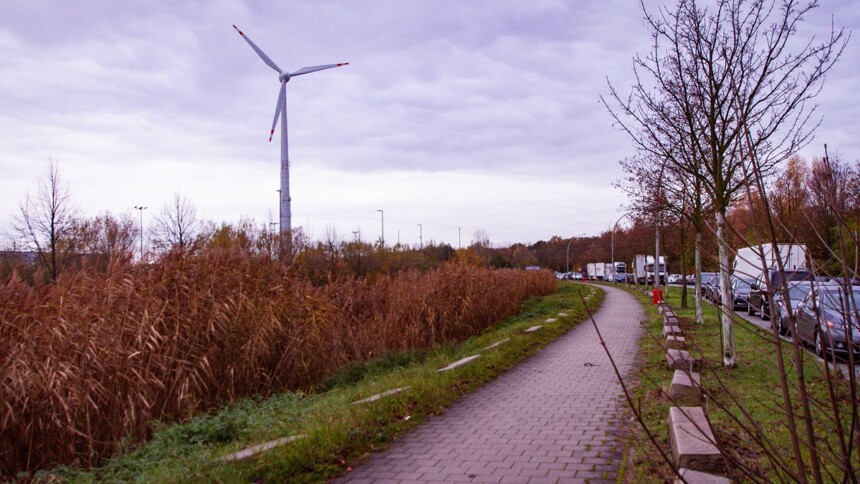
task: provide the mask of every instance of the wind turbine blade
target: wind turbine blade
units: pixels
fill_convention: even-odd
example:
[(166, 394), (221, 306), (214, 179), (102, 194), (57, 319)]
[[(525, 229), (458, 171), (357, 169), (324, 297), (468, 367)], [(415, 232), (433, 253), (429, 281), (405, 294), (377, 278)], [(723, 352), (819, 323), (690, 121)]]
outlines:
[(290, 77), (301, 75), (318, 71), (327, 69), (349, 65), (347, 61), (346, 63), (330, 64), (326, 65), (312, 66), (304, 67), (292, 73), (290, 73)]
[(233, 25), (234, 28), (251, 47), (260, 57), (264, 62), (279, 73), (281, 73), (281, 70), (266, 54), (237, 27)]
[(270, 134), (269, 142), (271, 142), (282, 110), (284, 105), (285, 94), (286, 88), (286, 83), (285, 81), (281, 83), (281, 88), (279, 94), (276, 109)]

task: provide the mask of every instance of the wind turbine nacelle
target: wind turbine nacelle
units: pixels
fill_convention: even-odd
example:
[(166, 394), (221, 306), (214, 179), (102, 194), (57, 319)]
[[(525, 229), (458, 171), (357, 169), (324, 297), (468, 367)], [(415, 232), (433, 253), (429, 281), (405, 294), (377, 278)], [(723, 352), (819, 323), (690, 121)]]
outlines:
[(288, 82), (290, 79), (290, 74), (287, 72), (282, 72), (279, 76), (279, 80), (282, 82)]

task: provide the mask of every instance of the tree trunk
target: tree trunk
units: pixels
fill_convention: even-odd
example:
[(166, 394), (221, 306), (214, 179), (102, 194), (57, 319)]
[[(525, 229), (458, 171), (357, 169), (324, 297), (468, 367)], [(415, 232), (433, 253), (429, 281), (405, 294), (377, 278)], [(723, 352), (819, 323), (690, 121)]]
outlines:
[(700, 229), (696, 228), (695, 253), (695, 295), (696, 317), (696, 322), (699, 324), (704, 324), (702, 303), (701, 266), (701, 251), (702, 237)]
[(723, 363), (726, 368), (733, 368), (736, 364), (736, 355), (732, 321), (733, 317), (733, 308), (730, 285), (729, 260), (729, 250), (728, 243), (725, 237), (725, 226), (726, 222), (724, 213), (718, 210), (716, 214), (717, 235), (719, 248), (719, 261), (720, 280), (722, 295), (720, 314), (721, 315)]

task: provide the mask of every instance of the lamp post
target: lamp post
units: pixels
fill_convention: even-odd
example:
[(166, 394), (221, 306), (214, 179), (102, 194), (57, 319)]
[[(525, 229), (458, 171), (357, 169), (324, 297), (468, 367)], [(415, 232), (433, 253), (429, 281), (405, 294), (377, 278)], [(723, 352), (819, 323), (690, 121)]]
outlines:
[(613, 226), (611, 237), (611, 261), (612, 267), (611, 271), (612, 275), (612, 282), (616, 282), (616, 268), (614, 256), (614, 237), (617, 226), (623, 218), (631, 215), (631, 212), (626, 212), (617, 220)]
[(381, 241), (383, 248), (385, 244), (384, 233), (384, 212), (381, 208), (376, 210), (381, 214)]
[(569, 256), (569, 254), (570, 246), (574, 238), (577, 238), (586, 235), (585, 233), (581, 233), (579, 234), (571, 237), (567, 246), (567, 256), (566, 263), (567, 273), (570, 273)]
[(354, 236), (354, 240), (358, 241), (359, 239), (360, 241), (360, 232), (361, 231), (357, 230), (352, 231), (352, 232)]
[(420, 248), (423, 249), (423, 227), (421, 223), (417, 224), (419, 227), (419, 232)]
[[(460, 249), (462, 248), (461, 239), (461, 227), (458, 227), (458, 249)], [(856, 239), (856, 235), (855, 233), (855, 237)], [(856, 267), (856, 262), (855, 265)], [(855, 271), (856, 273), (856, 268)]]
[(134, 206), (134, 210), (135, 209), (139, 210), (140, 214), (140, 261), (143, 262), (144, 256), (143, 233), (143, 211), (149, 207), (143, 206)]

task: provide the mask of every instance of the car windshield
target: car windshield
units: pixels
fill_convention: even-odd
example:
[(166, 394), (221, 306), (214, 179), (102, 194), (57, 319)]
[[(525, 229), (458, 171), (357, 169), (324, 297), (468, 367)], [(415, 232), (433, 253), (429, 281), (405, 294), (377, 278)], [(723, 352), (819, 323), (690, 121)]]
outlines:
[(736, 290), (749, 291), (754, 281), (753, 279), (736, 278), (734, 281)]
[(852, 311), (860, 304), (860, 288), (853, 288), (850, 293), (852, 301), (851, 303), (846, 299), (841, 287), (831, 287), (821, 290), (821, 305), (825, 308), (835, 312)]
[(807, 283), (808, 284), (790, 284), (788, 288), (789, 292), (789, 298), (792, 300), (800, 300), (804, 298), (811, 290), (811, 285)]

